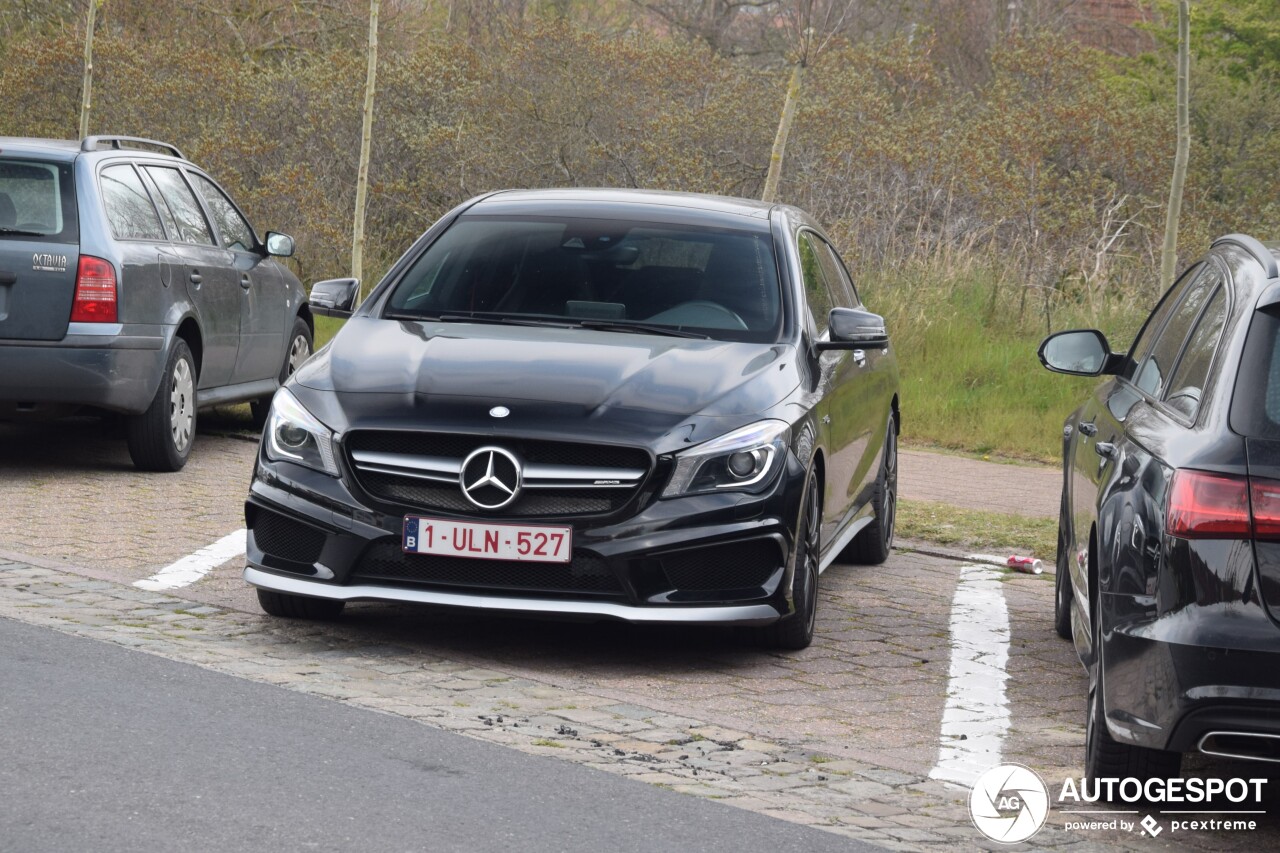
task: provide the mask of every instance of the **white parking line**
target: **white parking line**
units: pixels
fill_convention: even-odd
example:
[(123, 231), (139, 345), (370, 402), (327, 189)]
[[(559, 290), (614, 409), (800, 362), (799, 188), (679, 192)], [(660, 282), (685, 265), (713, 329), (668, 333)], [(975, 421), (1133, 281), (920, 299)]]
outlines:
[(161, 591), (185, 587), (199, 580), (215, 567), (245, 553), (247, 530), (240, 529), (162, 569), (153, 576), (133, 582), (133, 586), (150, 591)]
[(998, 570), (982, 565), (961, 566), (961, 574), (954, 597), (950, 623), (952, 650), (947, 697), (942, 721), (938, 762), (930, 774), (932, 778), (970, 786), (985, 771), (1001, 763), (1003, 741), (1011, 723), (1005, 689), (1009, 651), (1010, 623)]

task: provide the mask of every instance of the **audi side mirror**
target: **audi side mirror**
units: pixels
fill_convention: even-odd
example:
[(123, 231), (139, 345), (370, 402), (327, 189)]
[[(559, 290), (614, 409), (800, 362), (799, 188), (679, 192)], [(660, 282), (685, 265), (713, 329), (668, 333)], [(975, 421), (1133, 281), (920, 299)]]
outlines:
[(342, 278), (317, 282), (312, 286), (309, 303), (314, 313), (323, 315), (343, 318), (350, 317), (355, 307), (355, 303), (359, 290), (359, 280), (355, 278)]
[(1050, 371), (1069, 375), (1094, 376), (1116, 373), (1124, 356), (1112, 353), (1106, 338), (1100, 331), (1090, 329), (1065, 331), (1053, 334), (1044, 339), (1038, 351), (1038, 356), (1043, 366)]

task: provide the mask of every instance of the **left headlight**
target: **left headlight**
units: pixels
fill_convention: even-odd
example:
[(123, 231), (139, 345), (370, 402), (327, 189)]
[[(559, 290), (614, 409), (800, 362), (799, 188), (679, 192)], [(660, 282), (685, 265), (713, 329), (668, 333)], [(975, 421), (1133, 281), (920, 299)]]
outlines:
[(774, 473), (784, 462), (790, 439), (790, 428), (784, 421), (764, 420), (736, 430), (676, 455), (676, 467), (662, 494), (663, 498), (702, 493), (733, 490), (757, 491), (768, 485)]
[(299, 403), (290, 391), (280, 388), (273, 399), (264, 437), (264, 445), (267, 458), (276, 461), (288, 461), (315, 469), (334, 476), (339, 474), (333, 451), (332, 432)]

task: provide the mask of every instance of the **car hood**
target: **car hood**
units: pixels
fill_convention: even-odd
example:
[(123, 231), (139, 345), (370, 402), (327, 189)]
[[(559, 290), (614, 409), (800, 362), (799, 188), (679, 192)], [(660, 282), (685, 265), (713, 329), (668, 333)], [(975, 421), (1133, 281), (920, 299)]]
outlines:
[[(655, 443), (679, 430), (683, 441), (703, 441), (734, 425), (762, 417), (799, 384), (791, 346), (711, 341), (581, 329), (387, 320), (353, 317), (334, 340), (294, 375), (295, 384), (319, 392), (332, 391), (339, 411), (316, 411), (334, 426), (499, 431), (588, 435), (615, 441)], [(495, 418), (490, 411), (499, 405), (509, 410), (509, 420)], [(303, 402), (329, 409), (315, 394)]]

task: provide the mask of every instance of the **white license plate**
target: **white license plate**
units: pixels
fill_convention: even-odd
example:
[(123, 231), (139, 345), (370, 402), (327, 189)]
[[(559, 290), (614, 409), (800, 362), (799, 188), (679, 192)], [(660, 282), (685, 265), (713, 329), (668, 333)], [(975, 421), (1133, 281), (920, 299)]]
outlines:
[(406, 552), (478, 559), (555, 563), (570, 563), (572, 548), (572, 527), (475, 523), (413, 516), (405, 516), (402, 548)]

